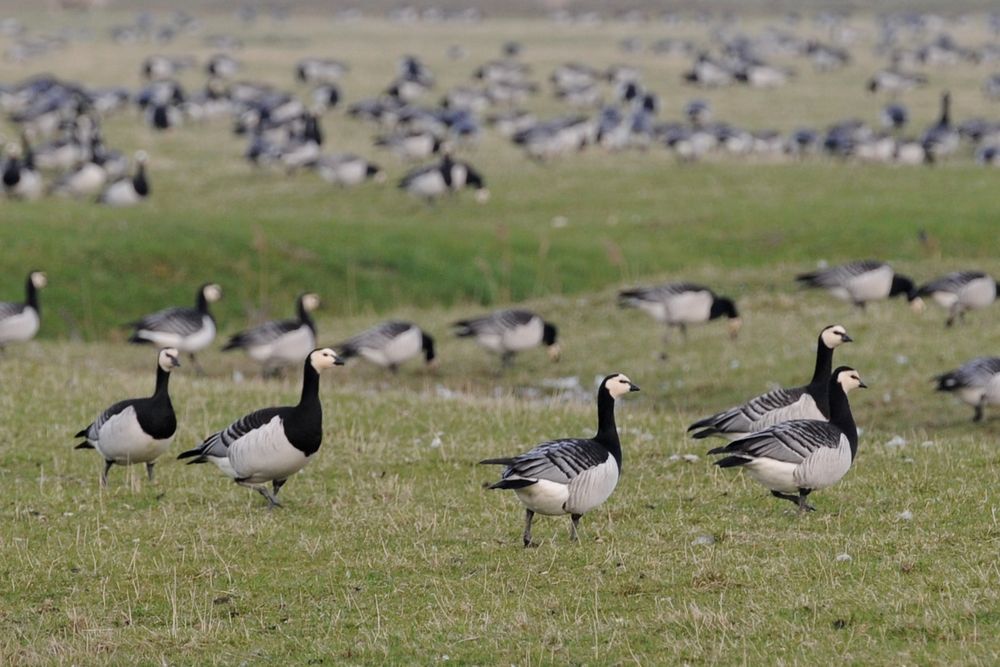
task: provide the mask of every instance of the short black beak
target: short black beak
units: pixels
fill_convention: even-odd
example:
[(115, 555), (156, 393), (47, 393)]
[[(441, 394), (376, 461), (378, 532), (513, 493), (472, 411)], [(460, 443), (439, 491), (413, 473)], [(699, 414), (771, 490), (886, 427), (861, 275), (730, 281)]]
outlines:
[(334, 365), (338, 366), (342, 366), (345, 365), (345, 361), (342, 359), (338, 358), (334, 361)]
[(860, 381), (859, 379), (859, 388), (868, 388), (868, 386), (864, 381)]
[(846, 333), (841, 335), (843, 343), (844, 342), (853, 342), (853, 338), (852, 338), (848, 335)]
[(632, 392), (640, 391), (639, 387), (633, 383), (629, 383), (629, 387), (630, 387), (629, 391)]

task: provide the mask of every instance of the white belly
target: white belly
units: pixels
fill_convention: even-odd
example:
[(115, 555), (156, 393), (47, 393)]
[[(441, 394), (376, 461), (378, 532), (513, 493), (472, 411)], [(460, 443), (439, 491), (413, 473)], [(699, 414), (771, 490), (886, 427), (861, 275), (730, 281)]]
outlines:
[(564, 506), (569, 498), (570, 492), (568, 485), (546, 480), (540, 480), (533, 485), (514, 490), (519, 499), (525, 507), (537, 513), (545, 515), (561, 515), (567, 513)]
[(713, 300), (711, 295), (707, 292), (688, 292), (667, 298), (666, 307), (666, 321), (671, 324), (683, 324), (702, 323), (708, 321)]
[(826, 488), (838, 482), (850, 469), (852, 462), (848, 441), (842, 436), (840, 446), (836, 448), (820, 447), (806, 458), (795, 470), (795, 482), (801, 488), (806, 488), (816, 490)]
[(210, 317), (206, 315), (203, 318), (202, 328), (190, 335), (184, 336), (174, 333), (149, 330), (138, 330), (137, 336), (160, 347), (174, 347), (183, 352), (193, 353), (201, 350), (208, 346), (213, 341), (216, 331), (214, 323)]
[(962, 289), (959, 295), (959, 299), (963, 306), (967, 308), (974, 309), (984, 308), (990, 306), (996, 299), (997, 293), (997, 286), (991, 277), (985, 277), (970, 282)]
[(785, 493), (797, 493), (799, 487), (795, 480), (795, 471), (798, 464), (761, 458), (755, 459), (743, 466), (749, 476), (756, 481), (769, 489)]
[(894, 273), (891, 267), (884, 266), (876, 270), (867, 272), (849, 279), (846, 285), (848, 291), (854, 301), (861, 302), (883, 299), (888, 297), (891, 287)]
[(414, 179), (409, 185), (408, 190), (414, 194), (425, 197), (433, 197), (442, 195), (448, 190), (443, 177), (437, 170), (429, 173), (423, 174)]
[(980, 404), (985, 394), (985, 387), (965, 387), (959, 389), (955, 392), (962, 401), (973, 406)]
[(617, 462), (613, 456), (608, 456), (606, 461), (580, 474), (571, 481), (569, 487), (569, 497), (565, 505), (566, 511), (573, 514), (584, 514), (604, 503), (610, 496), (616, 487), (619, 479), (619, 470)]
[(501, 341), (502, 349), (506, 351), (516, 352), (525, 350), (536, 346), (540, 344), (542, 339), (544, 327), (540, 318), (535, 317), (526, 324), (503, 332)]
[(105, 460), (113, 461), (117, 464), (124, 465), (154, 461), (168, 449), (173, 439), (173, 436), (160, 440), (153, 439), (140, 428), (134, 409), (130, 407), (112, 417), (101, 426), (98, 435), (98, 440), (90, 442)]
[(249, 433), (233, 443), (229, 450), (229, 462), (238, 479), (243, 479), (250, 484), (259, 484), (278, 479), (284, 479), (301, 470), (311, 458), (290, 444), (285, 436), (280, 417), (275, 417), (266, 425)]
[(33, 338), (39, 329), (40, 319), (36, 310), (32, 306), (27, 306), (18, 314), (0, 320), (0, 345), (12, 342), (24, 342)]
[(371, 362), (383, 367), (399, 365), (418, 355), (421, 351), (423, 339), (419, 329), (413, 327), (391, 340), (389, 344), (381, 348), (362, 348), (358, 351), (362, 357)]
[(106, 190), (103, 196), (104, 203), (110, 206), (117, 207), (124, 207), (137, 204), (141, 199), (134, 187), (131, 181), (126, 180), (114, 183)]
[(312, 330), (307, 326), (302, 326), (297, 329), (287, 333), (270, 343), (246, 348), (247, 354), (256, 361), (263, 364), (277, 364), (286, 365), (302, 363), (306, 357), (315, 347), (316, 341)]

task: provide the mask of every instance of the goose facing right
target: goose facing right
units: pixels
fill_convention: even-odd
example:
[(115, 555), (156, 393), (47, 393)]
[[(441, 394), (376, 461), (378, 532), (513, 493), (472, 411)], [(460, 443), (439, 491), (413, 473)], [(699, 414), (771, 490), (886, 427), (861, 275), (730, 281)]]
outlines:
[(316, 348), (316, 329), (311, 313), (320, 306), (319, 296), (313, 293), (306, 293), (299, 296), (296, 302), (297, 319), (271, 321), (233, 335), (222, 350), (242, 349), (255, 361), (263, 365), (266, 371), (300, 362), (312, 350)]
[(562, 351), (557, 341), (558, 330), (555, 325), (544, 320), (534, 312), (522, 309), (503, 309), (479, 317), (457, 321), (453, 325), (457, 337), (474, 337), (481, 346), (500, 355), (502, 364), (505, 367), (511, 364), (516, 353), (544, 344), (547, 348), (550, 358), (557, 362)]
[(843, 366), (836, 369), (830, 379), (830, 421), (802, 420), (786, 421), (709, 451), (713, 455), (726, 455), (714, 464), (721, 468), (742, 467), (755, 480), (770, 490), (773, 496), (796, 503), (800, 512), (815, 509), (806, 502), (807, 496), (814, 491), (832, 486), (848, 472), (856, 455), (858, 444), (858, 434), (847, 396), (852, 389), (867, 387), (855, 369)]
[(837, 298), (851, 302), (862, 309), (871, 301), (905, 295), (913, 308), (919, 307), (916, 287), (909, 277), (896, 273), (888, 263), (876, 260), (862, 260), (798, 275), (795, 280), (807, 287), (824, 288)]
[(604, 503), (616, 488), (622, 469), (622, 451), (614, 413), (615, 399), (640, 389), (620, 372), (606, 377), (601, 383), (597, 394), (598, 426), (597, 434), (592, 439), (562, 439), (543, 443), (525, 453), (516, 456), (482, 460), (480, 464), (494, 464), (506, 466), (500, 481), (490, 485), (490, 489), (513, 489), (526, 509), (523, 543), (524, 547), (535, 546), (530, 537), (534, 513), (553, 516), (571, 514), (571, 541), (578, 541), (577, 528), (582, 515)]
[(1000, 405), (1000, 357), (979, 357), (973, 359), (956, 369), (935, 377), (938, 391), (953, 392), (965, 403), (974, 407), (973, 421), (977, 422), (983, 420), (985, 405)]
[(333, 346), (344, 360), (354, 357), (360, 357), (379, 366), (387, 368), (394, 373), (398, 371), (400, 365), (422, 353), (428, 366), (433, 366), (436, 360), (434, 339), (413, 323), (393, 320), (379, 324), (364, 331), (339, 344)]
[(970, 310), (985, 308), (996, 302), (998, 287), (997, 281), (989, 275), (979, 271), (959, 271), (946, 274), (931, 281), (920, 287), (917, 291), (919, 297), (929, 296), (937, 303), (949, 311), (946, 326), (951, 327), (958, 318), (964, 319), (965, 313)]
[(806, 385), (790, 389), (776, 389), (751, 399), (743, 404), (693, 423), (688, 429), (696, 440), (716, 435), (733, 440), (781, 422), (796, 419), (810, 419), (824, 421), (830, 420), (830, 407), (829, 390), (834, 350), (842, 344), (853, 340), (842, 325), (831, 325), (823, 329), (818, 337), (815, 367), (811, 381)]
[(176, 307), (164, 309), (148, 315), (129, 324), (135, 329), (128, 341), (134, 343), (151, 343), (159, 346), (176, 348), (188, 354), (193, 364), (200, 372), (201, 368), (195, 357), (195, 353), (207, 347), (215, 337), (216, 327), (214, 318), (209, 311), (209, 304), (216, 302), (222, 297), (221, 287), (214, 283), (206, 283), (200, 287), (197, 294), (195, 307)]
[(153, 467), (157, 458), (166, 451), (173, 439), (176, 429), (176, 417), (169, 395), (168, 385), (171, 370), (180, 366), (178, 349), (170, 348), (158, 350), (155, 391), (151, 397), (125, 400), (115, 403), (102, 412), (91, 424), (75, 435), (86, 440), (78, 445), (74, 449), (96, 449), (106, 461), (100, 480), (102, 487), (107, 485), (107, 477), (112, 466), (116, 464), (125, 466), (137, 463), (145, 463), (148, 479), (153, 481)]
[(135, 156), (136, 170), (132, 177), (123, 177), (113, 182), (99, 195), (98, 202), (113, 207), (128, 207), (139, 203), (150, 195), (151, 189), (146, 172), (147, 154), (143, 151), (138, 151)]
[(8, 302), (0, 302), (0, 352), (2, 352), (7, 344), (14, 342), (26, 342), (34, 337), (40, 326), (40, 306), (38, 296), (38, 291), (47, 286), (47, 278), (45, 273), (40, 271), (32, 271), (28, 274), (25, 284), (26, 297), (24, 303)]
[[(238, 484), (254, 489), (267, 499), (271, 508), (280, 506), (276, 495), (289, 477), (304, 468), (321, 447), (323, 431), (322, 407), (319, 398), (319, 375), (321, 371), (344, 363), (331, 348), (321, 348), (313, 351), (305, 358), (300, 402), (296, 406), (263, 408), (242, 417), (224, 429), (209, 436), (197, 447), (179, 454), (178, 459), (192, 458), (190, 465), (211, 461)], [(264, 486), (268, 482), (272, 482), (273, 492)]]

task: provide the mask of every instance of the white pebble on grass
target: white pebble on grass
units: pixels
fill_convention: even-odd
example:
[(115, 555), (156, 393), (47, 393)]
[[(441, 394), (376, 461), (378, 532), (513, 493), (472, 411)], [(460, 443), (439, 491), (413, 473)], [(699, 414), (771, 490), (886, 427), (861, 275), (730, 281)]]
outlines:
[(692, 540), (692, 545), (697, 546), (702, 546), (713, 545), (716, 541), (713, 535), (701, 535)]
[(906, 439), (898, 435), (895, 435), (888, 441), (884, 444), (888, 448), (898, 448), (906, 446), (908, 442)]
[(908, 521), (912, 520), (913, 516), (912, 511), (906, 510), (897, 515), (897, 518), (904, 521)]
[(841, 553), (836, 556), (835, 559), (836, 562), (849, 562), (853, 559), (849, 554), (845, 553)]

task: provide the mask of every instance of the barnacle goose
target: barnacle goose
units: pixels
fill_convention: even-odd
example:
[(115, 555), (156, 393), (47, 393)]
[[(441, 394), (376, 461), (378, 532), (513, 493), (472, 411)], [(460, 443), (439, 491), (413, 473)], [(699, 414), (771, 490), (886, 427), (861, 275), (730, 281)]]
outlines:
[(434, 339), (412, 323), (392, 320), (382, 323), (370, 328), (333, 347), (345, 361), (353, 357), (360, 357), (396, 373), (401, 364), (415, 357), (422, 352), (428, 366), (434, 365), (436, 358)]
[(809, 384), (791, 389), (778, 388), (751, 399), (743, 404), (694, 423), (688, 428), (688, 432), (695, 431), (692, 437), (699, 439), (717, 435), (733, 440), (782, 422), (797, 419), (809, 419), (826, 421), (830, 419), (829, 390), (833, 351), (842, 344), (853, 340), (842, 325), (832, 325), (824, 328), (819, 335), (814, 373)]
[(380, 183), (386, 181), (385, 172), (377, 165), (368, 161), (357, 155), (349, 153), (341, 153), (321, 156), (317, 162), (316, 167), (321, 178), (332, 184), (348, 187), (359, 185), (369, 178)]
[(222, 295), (221, 287), (213, 283), (206, 283), (198, 289), (195, 308), (183, 307), (175, 307), (157, 311), (129, 324), (135, 330), (128, 341), (134, 343), (151, 343), (164, 347), (172, 347), (188, 353), (196, 369), (203, 372), (195, 357), (195, 353), (207, 347), (213, 341), (216, 331), (215, 321), (209, 310), (209, 304), (218, 301)]
[(266, 370), (298, 363), (312, 350), (316, 348), (316, 328), (310, 313), (319, 307), (320, 300), (317, 294), (306, 293), (299, 296), (296, 303), (297, 319), (269, 321), (259, 326), (238, 333), (232, 336), (222, 350), (243, 349), (253, 360), (263, 365)]
[(512, 362), (516, 353), (544, 344), (548, 349), (549, 356), (554, 362), (559, 359), (561, 349), (557, 340), (558, 328), (531, 311), (520, 309), (503, 309), (475, 318), (457, 321), (452, 325), (458, 337), (474, 337), (478, 343), (487, 349), (500, 355), (502, 363), (505, 367)]
[(801, 511), (814, 510), (805, 500), (811, 492), (831, 486), (837, 482), (848, 472), (856, 455), (858, 444), (858, 433), (846, 394), (854, 389), (868, 387), (853, 368), (842, 366), (835, 370), (829, 381), (830, 421), (802, 420), (786, 421), (709, 451), (712, 455), (726, 455), (715, 463), (721, 468), (743, 467), (752, 478), (770, 490), (773, 496), (796, 503)]
[(26, 293), (25, 303), (0, 302), (0, 353), (8, 343), (28, 341), (34, 337), (40, 326), (40, 306), (37, 291), (47, 286), (47, 277), (45, 273), (40, 271), (31, 271), (27, 276), (25, 289)]
[[(319, 398), (319, 373), (323, 370), (344, 363), (331, 348), (313, 350), (305, 359), (301, 397), (296, 406), (264, 408), (242, 417), (224, 429), (209, 436), (197, 447), (179, 455), (178, 459), (194, 458), (189, 463), (213, 462), (238, 484), (254, 489), (268, 499), (270, 508), (278, 506), (277, 493), (290, 476), (302, 469), (319, 450), (322, 440), (322, 408)], [(268, 482), (272, 482), (273, 492), (264, 486)]]
[(84, 438), (84, 442), (77, 445), (74, 449), (96, 449), (106, 462), (101, 477), (101, 485), (106, 487), (108, 472), (114, 464), (126, 466), (137, 463), (145, 463), (148, 479), (153, 481), (153, 469), (156, 459), (166, 451), (173, 439), (176, 429), (176, 416), (170, 399), (168, 387), (171, 370), (180, 366), (178, 349), (165, 348), (158, 351), (156, 382), (154, 394), (147, 398), (129, 399), (115, 403), (102, 412), (90, 425), (77, 433), (75, 437)]
[(2, 179), (5, 192), (9, 198), (33, 201), (39, 199), (43, 193), (43, 185), (41, 177), (35, 166), (32, 152), (26, 141), (23, 149), (16, 144), (9, 144), (6, 149), (7, 158), (2, 171)]
[(601, 383), (597, 394), (598, 414), (598, 431), (592, 439), (565, 439), (546, 442), (525, 453), (512, 457), (482, 460), (480, 464), (494, 464), (507, 466), (502, 475), (501, 480), (491, 485), (489, 489), (513, 489), (526, 509), (526, 515), (523, 541), (524, 547), (535, 546), (531, 538), (532, 521), (535, 513), (553, 516), (570, 514), (572, 519), (570, 539), (578, 542), (577, 527), (582, 515), (599, 506), (609, 498), (618, 483), (622, 468), (622, 452), (614, 412), (615, 399), (640, 389), (622, 373), (608, 375)]
[(966, 310), (986, 308), (995, 302), (998, 290), (997, 280), (980, 271), (959, 271), (946, 274), (931, 281), (920, 287), (917, 291), (919, 297), (930, 296), (936, 302), (950, 312), (945, 326), (952, 326), (957, 318), (964, 318)]
[(92, 159), (80, 164), (74, 169), (62, 175), (51, 187), (53, 193), (61, 196), (80, 197), (91, 197), (97, 194), (104, 188), (108, 175), (104, 167)]
[(938, 391), (953, 392), (964, 402), (974, 407), (973, 421), (983, 420), (985, 406), (989, 404), (1000, 405), (1000, 357), (979, 357), (969, 361), (957, 369), (935, 377)]
[(863, 309), (867, 302), (901, 295), (905, 295), (914, 308), (918, 307), (916, 286), (909, 277), (896, 273), (888, 263), (875, 260), (861, 260), (796, 276), (796, 281), (807, 287), (825, 288), (835, 297), (849, 301)]
[(125, 207), (137, 204), (149, 196), (151, 190), (146, 171), (147, 155), (145, 151), (137, 151), (135, 155), (136, 169), (135, 174), (131, 177), (123, 177), (113, 182), (99, 195), (98, 202), (114, 207)]
[(941, 99), (941, 114), (939, 120), (925, 132), (922, 138), (922, 144), (926, 152), (927, 161), (931, 162), (955, 152), (959, 148), (960, 138), (959, 132), (952, 126), (950, 118), (950, 93), (944, 92)]
[(735, 340), (742, 325), (742, 319), (733, 301), (729, 298), (716, 295), (712, 290), (701, 285), (684, 282), (675, 282), (649, 287), (640, 287), (619, 291), (619, 306), (639, 308), (649, 314), (653, 319), (670, 327), (677, 326), (685, 337), (688, 324), (704, 323), (723, 316), (727, 317), (730, 336)]
[(483, 203), (489, 199), (489, 193), (482, 175), (467, 163), (454, 160), (447, 154), (440, 163), (411, 170), (400, 182), (398, 186), (413, 195), (431, 201), (448, 193), (460, 191), (464, 187), (474, 188), (476, 192), (475, 197), (478, 202)]

